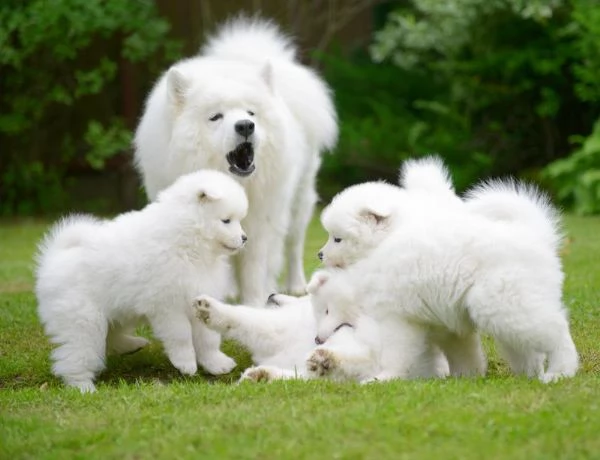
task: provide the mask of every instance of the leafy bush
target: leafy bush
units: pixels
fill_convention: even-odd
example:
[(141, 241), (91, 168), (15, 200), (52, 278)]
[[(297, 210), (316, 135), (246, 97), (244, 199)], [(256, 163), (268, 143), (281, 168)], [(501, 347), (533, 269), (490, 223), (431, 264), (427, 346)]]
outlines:
[(34, 0), (25, 2), (8, 0), (0, 3), (0, 75), (0, 99), (3, 109), (0, 115), (0, 140), (3, 146), (3, 153), (0, 159), (0, 214), (47, 211), (60, 208), (66, 198), (63, 183), (68, 167), (73, 164), (102, 169), (107, 161), (127, 149), (131, 141), (131, 134), (122, 116), (118, 115), (119, 99), (118, 77), (123, 63), (145, 61), (152, 63), (152, 58), (163, 55), (171, 59), (178, 45), (167, 38), (169, 23), (159, 18), (152, 1), (107, 0)]
[(410, 4), (390, 14), (386, 25), (377, 33), (370, 54), (376, 62), (392, 62), (401, 72), (419, 70), (429, 79), (436, 79), (445, 89), (422, 98), (429, 104), (443, 107), (452, 118), (462, 120), (465, 131), (458, 134), (448, 130), (451, 126), (438, 125), (438, 130), (445, 133), (451, 146), (465, 153), (465, 158), (487, 156), (491, 174), (526, 174), (537, 178), (537, 171), (549, 162), (565, 156), (571, 148), (569, 138), (589, 132), (598, 114), (596, 103), (600, 89), (597, 80), (600, 64), (599, 9), (596, 2), (559, 0), (450, 0), (443, 2), (432, 0), (413, 0)]
[(470, 132), (466, 121), (442, 103), (428, 99), (444, 93), (445, 86), (421, 71), (400, 69), (388, 63), (373, 63), (368, 56), (358, 53), (351, 56), (342, 56), (339, 52), (325, 55), (320, 58), (325, 78), (334, 89), (337, 109), (340, 115), (340, 138), (336, 154), (325, 156), (320, 175), (319, 192), (323, 199), (327, 200), (341, 189), (357, 182), (381, 179), (396, 183), (399, 164), (406, 158), (441, 152), (455, 173), (458, 186), (462, 188), (488, 169), (487, 158), (474, 149), (469, 150), (464, 147), (470, 143)]

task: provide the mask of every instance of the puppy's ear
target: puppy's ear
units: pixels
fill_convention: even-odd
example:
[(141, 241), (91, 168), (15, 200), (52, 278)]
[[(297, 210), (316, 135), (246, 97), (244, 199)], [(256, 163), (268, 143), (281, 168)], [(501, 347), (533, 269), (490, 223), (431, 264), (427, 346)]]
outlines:
[(198, 193), (198, 200), (202, 203), (204, 203), (218, 200), (218, 199), (222, 198), (222, 194), (218, 191), (217, 190), (201, 189)]
[(260, 72), (260, 75), (263, 80), (264, 81), (271, 92), (273, 92), (274, 88), (274, 76), (273, 67), (271, 63), (272, 62), (267, 61), (265, 65), (263, 67)]
[(185, 76), (177, 68), (173, 67), (169, 69), (167, 76), (167, 86), (168, 100), (174, 107), (179, 108), (183, 105), (185, 92), (189, 86), (189, 82)]
[(383, 226), (387, 224), (392, 213), (392, 211), (389, 206), (382, 205), (378, 206), (374, 205), (362, 209), (359, 214), (360, 218), (370, 224), (377, 226)]
[(315, 294), (329, 279), (331, 274), (326, 271), (322, 270), (314, 273), (312, 277), (307, 286), (307, 292), (310, 294)]

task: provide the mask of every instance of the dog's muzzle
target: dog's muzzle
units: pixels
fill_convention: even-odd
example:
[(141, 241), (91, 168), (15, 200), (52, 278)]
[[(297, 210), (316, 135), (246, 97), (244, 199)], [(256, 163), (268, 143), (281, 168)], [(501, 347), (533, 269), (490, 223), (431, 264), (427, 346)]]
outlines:
[[(332, 335), (334, 334), (344, 327), (346, 327), (355, 328), (352, 324), (345, 322), (339, 325), (333, 330)], [(318, 336), (317, 337), (316, 335), (315, 340), (316, 345), (321, 345), (325, 343), (327, 341), (322, 339)]]
[(238, 145), (237, 145), (235, 149), (227, 153), (226, 158), (230, 166), (229, 171), (234, 174), (242, 177), (246, 177), (253, 173), (255, 169), (254, 158), (254, 148), (252, 143), (246, 141)]

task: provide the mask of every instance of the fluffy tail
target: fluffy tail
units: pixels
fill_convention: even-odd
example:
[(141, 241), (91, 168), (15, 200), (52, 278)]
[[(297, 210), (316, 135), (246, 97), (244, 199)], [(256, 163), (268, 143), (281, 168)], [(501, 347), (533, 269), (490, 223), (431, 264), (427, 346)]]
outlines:
[(467, 206), (475, 212), (492, 219), (523, 224), (535, 229), (540, 235), (544, 239), (556, 249), (560, 246), (563, 237), (560, 224), (560, 213), (551, 203), (547, 195), (533, 185), (514, 180), (491, 180), (483, 182), (466, 193), (465, 200)]
[(208, 41), (201, 51), (203, 56), (246, 62), (263, 67), (262, 74), (273, 91), (281, 97), (304, 129), (310, 143), (317, 151), (330, 150), (336, 145), (338, 134), (337, 115), (333, 104), (331, 90), (315, 71), (299, 63), (296, 59), (296, 48), (291, 39), (282, 33), (274, 23), (264, 19), (239, 16), (223, 25)]
[(72, 215), (62, 219), (51, 228), (38, 247), (38, 251), (37, 258), (38, 266), (42, 264), (49, 254), (84, 245), (90, 236), (97, 232), (99, 227), (103, 222), (95, 217), (84, 215)]
[(456, 198), (456, 195), (450, 174), (440, 157), (436, 156), (429, 156), (418, 159), (410, 159), (405, 161), (400, 169), (399, 184), (408, 191), (419, 191), (437, 194), (438, 195), (447, 195)]
[(273, 22), (256, 17), (252, 18), (244, 16), (239, 16), (223, 24), (214, 35), (210, 37), (200, 52), (206, 56), (212, 56), (225, 59), (248, 61), (259, 63), (264, 63), (266, 59), (296, 61), (296, 48), (291, 39), (283, 34)]

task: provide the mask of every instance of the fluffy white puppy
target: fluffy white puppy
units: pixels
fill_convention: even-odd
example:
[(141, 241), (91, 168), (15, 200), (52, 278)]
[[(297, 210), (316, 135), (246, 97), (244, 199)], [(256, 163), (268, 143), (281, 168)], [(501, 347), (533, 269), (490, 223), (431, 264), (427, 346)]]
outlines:
[(313, 309), (309, 296), (298, 298), (278, 294), (270, 296), (269, 302), (277, 304), (276, 308), (259, 309), (242, 305), (232, 306), (206, 295), (198, 297), (194, 306), (197, 317), (209, 327), (220, 333), (226, 338), (239, 342), (249, 350), (256, 365), (246, 370), (240, 380), (267, 381), (282, 379), (304, 379), (324, 377), (336, 380), (352, 380), (361, 381), (372, 378), (378, 374), (379, 335), (376, 324), (365, 317), (360, 323), (360, 327), (345, 325), (337, 329), (326, 342), (315, 347), (316, 325)]
[(228, 373), (236, 363), (220, 351), (220, 336), (193, 318), (191, 304), (198, 292), (207, 292), (219, 298), (226, 293), (229, 270), (228, 256), (241, 249), (247, 239), (239, 222), (246, 216), (248, 204), (243, 188), (225, 174), (215, 171), (203, 170), (183, 176), (157, 196), (157, 200), (140, 211), (129, 212), (111, 220), (100, 220), (90, 216), (72, 216), (64, 219), (52, 228), (39, 247), (36, 288), (38, 311), (46, 333), (57, 346), (52, 353), (54, 373), (69, 385), (77, 387), (83, 392), (95, 390), (93, 379), (104, 368), (106, 352), (127, 353), (140, 349), (147, 344), (146, 339), (130, 335), (140, 320), (148, 321), (156, 337), (161, 340), (171, 362), (182, 374), (195, 375), (198, 363), (208, 372), (214, 374)]
[(563, 274), (557, 248), (560, 237), (557, 214), (544, 196), (533, 188), (514, 183), (491, 182), (473, 190), (464, 206), (433, 205), (417, 219), (405, 221), (367, 257), (340, 271), (318, 274), (320, 289), (313, 292), (313, 303), (318, 312), (318, 338), (325, 341), (340, 324), (353, 322), (360, 314), (368, 313), (388, 331), (382, 365), (383, 370), (378, 379), (401, 378), (430, 358), (431, 343), (439, 343), (450, 363), (450, 368), (459, 366), (467, 370), (480, 370), (483, 364), (478, 342), (471, 341), (477, 330), (493, 335), (514, 373), (538, 377), (543, 383), (574, 375), (578, 366), (578, 356), (570, 334), (566, 311), (561, 301)]
[(452, 206), (461, 205), (461, 200), (455, 193), (448, 171), (440, 158), (435, 155), (421, 159), (412, 159), (404, 162), (400, 171), (400, 186), (379, 182), (368, 182), (349, 187), (337, 194), (321, 214), (321, 222), (328, 235), (328, 240), (319, 252), (318, 256), (326, 267), (343, 268), (365, 257), (389, 235), (406, 221), (419, 218), (421, 213), (426, 212), (432, 202)]
[(287, 252), (287, 291), (296, 294), (305, 292), (303, 257), (305, 232), (316, 202), (315, 181), (322, 151), (333, 147), (337, 139), (337, 120), (329, 89), (317, 74), (297, 61), (295, 45), (270, 22), (242, 18), (226, 24), (211, 38), (198, 56), (175, 63), (160, 79), (150, 94), (135, 136), (135, 158), (150, 200), (181, 175), (202, 168), (211, 168), (227, 172), (243, 186), (248, 196), (251, 210), (243, 223), (249, 237), (247, 248), (236, 259), (236, 273), (243, 303), (260, 305), (271, 292), (276, 291), (276, 280)]

